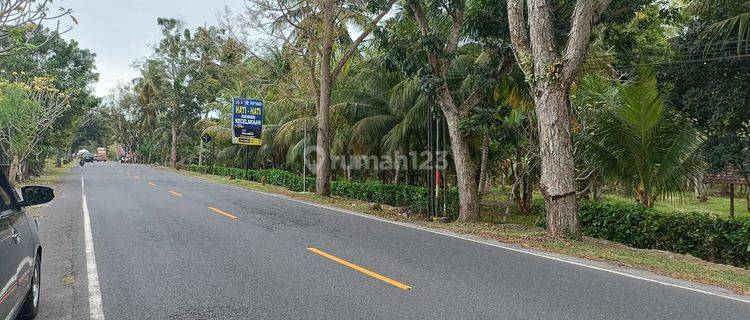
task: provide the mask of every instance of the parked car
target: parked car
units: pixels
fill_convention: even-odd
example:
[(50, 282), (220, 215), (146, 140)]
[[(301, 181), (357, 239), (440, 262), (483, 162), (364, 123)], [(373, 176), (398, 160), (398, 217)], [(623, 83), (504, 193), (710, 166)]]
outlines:
[(24, 199), (20, 199), (2, 171), (0, 171), (0, 319), (34, 319), (38, 312), (40, 293), (42, 250), (38, 235), (38, 225), (35, 219), (23, 209), (26, 207), (46, 203), (54, 199), (54, 193), (51, 188), (39, 186), (27, 186), (20, 189)]

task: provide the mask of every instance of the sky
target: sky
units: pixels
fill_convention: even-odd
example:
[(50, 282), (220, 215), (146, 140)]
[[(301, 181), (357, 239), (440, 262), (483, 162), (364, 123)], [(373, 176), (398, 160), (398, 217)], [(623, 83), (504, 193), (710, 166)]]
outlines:
[[(235, 13), (241, 13), (243, 6), (243, 0), (62, 0), (56, 1), (54, 5), (72, 9), (79, 25), (73, 25), (73, 29), (62, 36), (67, 39), (74, 39), (79, 42), (79, 47), (89, 50), (96, 54), (96, 63), (99, 81), (94, 87), (97, 96), (106, 96), (118, 83), (128, 82), (139, 75), (131, 66), (135, 60), (150, 55), (154, 44), (159, 41), (160, 33), (157, 23), (157, 17), (177, 18), (184, 21), (191, 30), (199, 26), (218, 24), (218, 14), (228, 7)], [(68, 18), (60, 24), (71, 24)]]

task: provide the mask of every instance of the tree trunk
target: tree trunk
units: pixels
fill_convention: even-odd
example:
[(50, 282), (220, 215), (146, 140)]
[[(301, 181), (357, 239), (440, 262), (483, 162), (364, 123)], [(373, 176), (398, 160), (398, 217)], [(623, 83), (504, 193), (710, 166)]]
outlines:
[(450, 138), (457, 180), (457, 186), (459, 193), (459, 200), (460, 208), (458, 220), (462, 222), (471, 221), (477, 221), (479, 218), (479, 202), (478, 187), (475, 176), (475, 167), (470, 155), (468, 144), (465, 137), (460, 131), (459, 125), (461, 120), (459, 114), (451, 108), (443, 108)]
[(602, 187), (600, 182), (600, 178), (598, 175), (594, 175), (596, 176), (592, 177), (591, 184), (591, 191), (593, 198), (594, 201), (600, 203), (603, 201), (603, 192)]
[(321, 56), (320, 102), (318, 108), (317, 120), (318, 124), (317, 145), (316, 150), (317, 157), (316, 180), (316, 195), (329, 196), (330, 192), (331, 159), (330, 154), (330, 112), (332, 84), (331, 71), (331, 67), (333, 44), (334, 0), (326, 0), (323, 9), (323, 34)]
[(8, 173), (8, 177), (7, 177), (9, 181), (12, 186), (15, 186), (17, 181), (17, 174), (19, 170), (19, 163), (20, 161), (18, 156), (14, 154), (11, 158), (11, 160), (10, 167)]
[(694, 179), (694, 185), (695, 197), (698, 202), (705, 203), (708, 201), (707, 189), (706, 184), (703, 183), (703, 174), (701, 173), (696, 177)]
[(177, 124), (173, 121), (171, 125), (171, 146), (170, 161), (170, 165), (173, 169), (174, 168), (176, 167), (177, 157)]
[(316, 179), (316, 195), (326, 196), (330, 195), (330, 177), (331, 171), (329, 134), (330, 128), (330, 120), (329, 111), (331, 99), (330, 93), (331, 91), (331, 86), (330, 82), (325, 85), (321, 80), (321, 102), (317, 117), (318, 125), (317, 143), (316, 152), (317, 156)]
[(58, 168), (62, 167), (62, 151), (58, 148), (57, 152), (56, 153), (56, 160), (55, 167), (59, 167)]
[(522, 200), (523, 198), (522, 210), (524, 214), (529, 214), (533, 213), (532, 203), (533, 187), (533, 183), (528, 175), (523, 178), (523, 191)]
[(399, 184), (400, 175), (401, 167), (401, 163), (398, 158), (398, 154), (395, 154), (393, 159), (395, 163), (394, 164), (394, 171), (393, 184)]
[(488, 175), (487, 170), (489, 158), (489, 152), (490, 138), (486, 129), (483, 135), (483, 140), (481, 152), (482, 152), (481, 158), (480, 173), (480, 180), (478, 186), (478, 192), (481, 202), (481, 199), (487, 191), (487, 181)]
[(201, 136), (200, 142), (198, 156), (199, 156), (198, 161), (198, 165), (201, 166), (203, 165), (203, 159), (204, 143), (202, 138)]
[(522, 198), (520, 190), (521, 184), (521, 177), (515, 178), (520, 180), (515, 180), (515, 182), (513, 185), (511, 192), (513, 199), (514, 204), (518, 213), (523, 213), (523, 207)]
[(547, 210), (547, 216), (548, 232), (554, 236), (561, 236), (576, 235), (580, 233), (578, 213), (578, 206), (576, 196), (575, 168), (570, 126), (570, 116), (566, 89), (541, 83), (537, 85), (535, 92), (535, 108), (538, 120), (539, 141), (541, 164), (541, 178), (540, 182)]

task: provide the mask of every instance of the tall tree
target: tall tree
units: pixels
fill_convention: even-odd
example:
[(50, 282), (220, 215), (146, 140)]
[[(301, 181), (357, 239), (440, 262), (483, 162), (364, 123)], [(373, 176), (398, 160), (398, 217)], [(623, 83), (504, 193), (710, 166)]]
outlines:
[(576, 192), (577, 188), (571, 133), (571, 117), (568, 97), (569, 89), (584, 59), (589, 44), (592, 27), (600, 22), (602, 14), (611, 4), (612, 0), (577, 0), (572, 10), (569, 29), (562, 52), (558, 50), (558, 35), (555, 23), (556, 3), (549, 0), (507, 0), (507, 11), (511, 40), (517, 63), (524, 73), (535, 103), (538, 125), (541, 166), (541, 186), (547, 210), (548, 232), (555, 236), (579, 235), (580, 230)]
[(149, 91), (155, 89), (158, 93), (164, 117), (169, 120), (170, 136), (170, 150), (169, 161), (171, 167), (176, 167), (178, 155), (177, 151), (178, 137), (186, 121), (197, 116), (200, 110), (193, 96), (188, 90), (198, 55), (193, 37), (188, 29), (184, 29), (182, 23), (175, 19), (158, 18), (158, 22), (162, 32), (162, 39), (156, 47), (151, 71), (162, 74), (153, 77), (163, 79), (162, 86), (148, 88)]
[[(377, 1), (316, 0), (310, 1), (280, 1), (252, 0), (252, 7), (272, 17), (270, 23), (273, 35), (281, 41), (282, 46), (289, 48), (297, 48), (310, 72), (311, 90), (315, 93), (317, 112), (317, 141), (316, 194), (323, 195), (330, 195), (331, 159), (331, 119), (332, 91), (337, 79), (344, 69), (348, 61), (358, 52), (360, 44), (366, 39), (397, 0)], [(347, 24), (352, 22), (363, 28), (356, 39), (349, 39)]]
[(22, 173), (28, 157), (38, 151), (37, 147), (49, 134), (50, 129), (61, 115), (69, 108), (69, 96), (50, 86), (47, 79), (37, 79), (29, 85), (23, 85), (7, 83), (0, 83), (0, 133), (0, 151), (11, 155), (10, 181), (15, 181), (16, 173)]
[[(503, 33), (497, 28), (492, 35), (495, 41), (481, 46), (477, 44), (461, 46), (461, 42), (465, 39), (467, 1), (451, 1), (444, 3), (419, 0), (411, 0), (407, 2), (421, 38), (417, 40), (426, 59), (427, 67), (421, 68), (425, 89), (435, 97), (446, 121), (459, 194), (460, 209), (458, 220), (463, 221), (474, 221), (479, 219), (480, 201), (476, 165), (471, 156), (471, 150), (467, 131), (461, 129), (462, 121), (468, 119), (474, 107), (486, 99), (500, 71), (508, 67), (508, 59), (502, 59), (503, 53), (497, 44), (502, 38)], [(474, 35), (478, 38), (486, 37), (486, 31)], [(479, 3), (480, 8), (491, 9), (486, 3)]]

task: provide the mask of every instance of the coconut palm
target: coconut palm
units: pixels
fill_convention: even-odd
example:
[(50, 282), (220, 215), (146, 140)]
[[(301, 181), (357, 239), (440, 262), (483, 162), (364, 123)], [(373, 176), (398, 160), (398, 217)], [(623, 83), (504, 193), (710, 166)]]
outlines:
[(601, 109), (588, 109), (588, 115), (582, 117), (590, 122), (590, 127), (578, 136), (584, 151), (602, 174), (614, 179), (633, 192), (637, 202), (645, 206), (652, 207), (657, 196), (667, 196), (684, 189), (704, 167), (698, 152), (703, 139), (689, 119), (666, 107), (666, 103), (659, 92), (655, 78), (651, 76), (641, 76), (638, 82), (631, 84), (617, 84), (617, 93), (607, 92), (609, 86), (594, 86), (595, 81), (584, 81), (582, 91), (590, 91), (589, 97), (595, 101), (599, 98)]
[(711, 53), (722, 52), (725, 47), (735, 47), (737, 54), (747, 54), (750, 50), (750, 3), (745, 0), (687, 0), (688, 8), (694, 13), (709, 22), (702, 33), (702, 37), (705, 41), (705, 45), (701, 47), (705, 54)]

